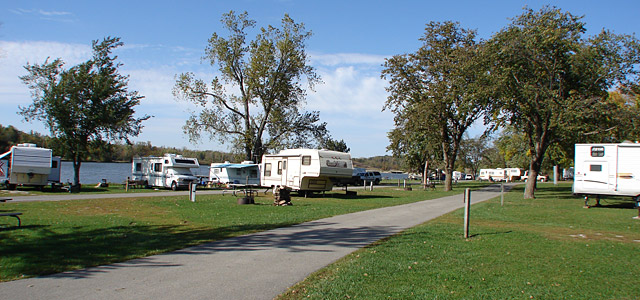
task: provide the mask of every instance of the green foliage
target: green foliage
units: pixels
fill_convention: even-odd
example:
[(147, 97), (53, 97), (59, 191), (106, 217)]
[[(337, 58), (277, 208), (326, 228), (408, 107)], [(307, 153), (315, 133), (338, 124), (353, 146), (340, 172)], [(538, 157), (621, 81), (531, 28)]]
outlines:
[[(179, 74), (173, 92), (175, 96), (193, 103), (201, 107), (201, 111), (190, 116), (183, 129), (192, 141), (200, 139), (202, 132), (208, 133), (211, 138), (217, 138), (221, 143), (230, 142), (238, 152), (244, 152), (246, 160), (261, 159), (262, 154), (272, 150), (278, 150), (290, 147), (311, 147), (311, 140), (319, 140), (327, 136), (326, 123), (320, 123), (318, 111), (306, 112), (301, 111), (306, 95), (302, 85), (305, 81), (311, 88), (321, 80), (312, 67), (307, 65), (307, 55), (305, 51), (305, 42), (311, 35), (301, 23), (296, 23), (286, 14), (280, 28), (270, 26), (261, 29), (253, 40), (247, 41), (248, 30), (255, 26), (255, 21), (249, 19), (247, 13), (237, 14), (232, 11), (223, 15), (222, 22), (230, 34), (225, 38), (214, 32), (205, 50), (205, 58), (213, 66), (217, 65), (220, 73), (209, 85), (191, 73)], [(237, 88), (237, 92), (226, 92), (225, 87)]]
[(467, 129), (487, 111), (489, 104), (487, 90), (488, 76), (481, 43), (476, 42), (476, 31), (461, 28), (458, 22), (430, 22), (426, 27), (424, 36), (420, 40), (425, 44), (415, 53), (395, 56), (386, 60), (382, 76), (390, 81), (389, 96), (385, 106), (396, 114), (394, 131), (389, 134), (391, 141), (391, 148), (395, 154), (408, 154), (410, 163), (415, 168), (437, 155), (442, 154), (444, 168), (447, 175), (445, 189), (451, 188), (452, 175), (461, 141)]
[(86, 159), (92, 149), (106, 146), (105, 140), (125, 140), (140, 133), (143, 121), (149, 119), (149, 115), (136, 119), (134, 107), (138, 105), (143, 97), (135, 91), (131, 92), (127, 89), (128, 77), (120, 75), (117, 70), (120, 66), (111, 52), (116, 48), (123, 45), (119, 38), (106, 37), (102, 42), (93, 41), (93, 56), (90, 60), (67, 69), (63, 69), (64, 63), (61, 59), (47, 60), (43, 64), (25, 65), (28, 74), (20, 78), (32, 91), (33, 103), (27, 107), (20, 107), (20, 114), (28, 121), (36, 120), (43, 121), (53, 136), (57, 139), (59, 148), (65, 156), (71, 157), (74, 163), (74, 185), (79, 185), (79, 172), (82, 161)]
[(368, 158), (352, 158), (353, 163), (354, 167), (364, 168), (368, 170), (380, 170), (384, 171), (395, 170), (403, 170), (410, 171), (410, 169), (406, 169), (403, 161), (396, 157), (385, 155), (387, 156), (376, 156)]
[(340, 141), (335, 140), (330, 137), (326, 137), (328, 138), (323, 139), (321, 143), (320, 148), (330, 150), (348, 153), (350, 150), (345, 141), (341, 139)]

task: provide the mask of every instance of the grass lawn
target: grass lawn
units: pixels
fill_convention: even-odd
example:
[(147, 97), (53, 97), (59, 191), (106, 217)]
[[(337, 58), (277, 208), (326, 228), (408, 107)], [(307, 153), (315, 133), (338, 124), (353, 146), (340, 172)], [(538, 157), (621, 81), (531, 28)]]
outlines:
[[(171, 189), (159, 188), (130, 188), (127, 192), (125, 189), (125, 185), (120, 183), (109, 183), (109, 187), (96, 187), (97, 184), (83, 185), (79, 193), (82, 194), (103, 194), (126, 193), (138, 193), (161, 192), (171, 191)], [(42, 191), (37, 187), (28, 186), (26, 187), (19, 187), (15, 190), (0, 190), (0, 197), (14, 197), (25, 196), (48, 195), (63, 195), (69, 193), (64, 190), (52, 190), (50, 186), (46, 186)], [(209, 189), (198, 187), (198, 191), (203, 189), (208, 190)]]
[(237, 205), (237, 198), (229, 195), (200, 195), (195, 203), (189, 202), (186, 196), (61, 201), (51, 202), (9, 202), (0, 204), (0, 212), (22, 212), (22, 227), (16, 227), (16, 219), (8, 217), (0, 217), (0, 281), (5, 281), (111, 263), (161, 253), (207, 242), (346, 213), (431, 199), (462, 192), (465, 187), (476, 188), (487, 184), (470, 183), (457, 185), (454, 191), (445, 193), (439, 188), (435, 191), (405, 191), (394, 188), (376, 188), (372, 191), (358, 191), (358, 197), (348, 198), (341, 192), (327, 193), (326, 197), (303, 198), (293, 197), (293, 207), (275, 207), (271, 205), (273, 199), (271, 195), (256, 198), (257, 205)]
[(563, 183), (556, 187), (551, 183), (539, 184), (536, 200), (524, 200), (522, 196), (524, 185), (519, 186), (506, 195), (504, 206), (500, 206), (500, 198), (474, 205), (471, 210), (471, 239), (463, 239), (463, 211), (459, 210), (436, 219), (360, 250), (317, 272), (282, 295), (279, 299), (505, 299), (640, 299), (640, 220), (631, 219), (638, 214), (632, 201), (617, 199), (604, 200), (600, 208), (583, 209), (583, 198), (572, 197), (570, 184)]

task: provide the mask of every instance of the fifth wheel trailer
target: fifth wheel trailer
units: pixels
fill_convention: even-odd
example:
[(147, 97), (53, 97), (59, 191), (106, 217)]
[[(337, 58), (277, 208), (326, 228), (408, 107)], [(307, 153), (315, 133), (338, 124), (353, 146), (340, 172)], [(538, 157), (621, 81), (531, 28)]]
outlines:
[(581, 195), (585, 197), (585, 204), (587, 206), (588, 196), (596, 196), (598, 200), (601, 195), (622, 196), (629, 196), (635, 199), (636, 205), (640, 205), (640, 144), (636, 143), (613, 143), (609, 144), (575, 144), (574, 176), (573, 193), (577, 195)]
[(261, 164), (261, 184), (264, 186), (279, 187), (287, 187), (295, 191), (303, 192), (328, 191), (332, 190), (333, 184), (332, 179), (337, 178), (348, 178), (352, 177), (353, 168), (350, 154), (341, 152), (325, 150), (309, 149), (286, 149), (277, 154), (263, 156)]
[(34, 144), (19, 144), (11, 147), (10, 151), (0, 155), (0, 180), (8, 185), (11, 190), (18, 186), (32, 186), (43, 187), (50, 183), (54, 184), (60, 182), (60, 158), (52, 156), (52, 149), (38, 147)]

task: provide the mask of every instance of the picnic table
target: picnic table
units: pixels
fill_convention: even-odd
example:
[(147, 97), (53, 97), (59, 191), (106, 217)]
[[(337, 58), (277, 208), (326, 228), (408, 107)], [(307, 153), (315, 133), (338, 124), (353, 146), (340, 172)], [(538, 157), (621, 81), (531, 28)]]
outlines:
[(225, 190), (223, 191), (223, 195), (227, 192), (231, 193), (235, 196), (237, 196), (237, 193), (244, 193), (245, 196), (250, 197), (256, 196), (258, 193), (258, 189), (263, 188), (265, 188), (265, 195), (271, 187), (266, 187), (266, 188), (256, 184), (229, 184), (227, 185), (233, 189), (229, 190)]
[[(0, 213), (0, 217), (2, 216), (6, 216), (15, 217), (18, 221), (18, 225), (20, 228), (21, 224), (21, 220), (19, 216), (23, 214), (21, 212), (8, 212), (4, 213)], [(0, 198), (0, 202), (4, 202), (12, 200), (12, 198)]]

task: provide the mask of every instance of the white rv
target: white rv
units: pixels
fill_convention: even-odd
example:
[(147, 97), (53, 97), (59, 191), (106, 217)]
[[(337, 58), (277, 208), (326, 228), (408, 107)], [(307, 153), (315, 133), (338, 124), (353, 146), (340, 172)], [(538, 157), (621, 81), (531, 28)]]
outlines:
[(480, 169), (478, 179), (480, 180), (497, 181), (501, 181), (505, 180), (506, 176), (505, 177), (506, 174), (505, 169), (501, 169), (500, 168), (496, 169)]
[(250, 161), (245, 161), (239, 164), (233, 164), (228, 162), (222, 163), (211, 163), (210, 170), (209, 180), (213, 182), (218, 182), (224, 184), (239, 184), (260, 185), (260, 179), (259, 175), (260, 173), (259, 164), (256, 164)]
[(52, 157), (52, 149), (38, 147), (34, 144), (20, 144), (11, 147), (10, 151), (0, 155), (0, 180), (8, 185), (10, 189), (15, 189), (18, 185), (29, 186), (38, 186), (43, 187), (50, 183), (60, 182), (60, 157)]
[(341, 152), (325, 150), (309, 149), (288, 149), (273, 155), (265, 155), (262, 157), (261, 170), (261, 182), (263, 186), (284, 186), (296, 191), (330, 191), (333, 186), (331, 178), (351, 178), (353, 170), (350, 154)]
[(193, 158), (187, 158), (174, 154), (166, 154), (162, 157), (139, 157), (133, 158), (132, 165), (132, 180), (141, 182), (147, 186), (170, 188), (173, 190), (180, 188), (188, 188), (191, 182), (199, 182), (199, 179), (193, 175), (191, 169), (199, 167), (198, 159)]
[(618, 144), (575, 144), (574, 176), (573, 193), (579, 195), (589, 196), (612, 195), (636, 197), (636, 201), (640, 201), (640, 144), (636, 143), (622, 143)]
[(520, 180), (523, 174), (523, 173), (522, 169), (516, 168), (506, 168), (505, 171), (505, 179), (510, 182), (513, 181)]

